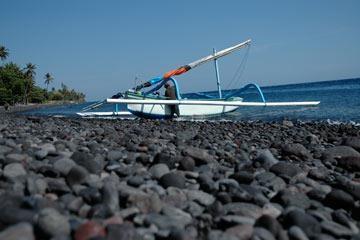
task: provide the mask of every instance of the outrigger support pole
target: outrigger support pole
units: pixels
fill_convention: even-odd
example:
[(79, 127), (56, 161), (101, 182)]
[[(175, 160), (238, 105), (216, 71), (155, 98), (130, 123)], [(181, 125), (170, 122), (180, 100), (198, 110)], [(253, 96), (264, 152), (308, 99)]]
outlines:
[[(221, 87), (220, 80), (218, 65), (218, 61), (216, 57), (214, 60), (215, 71), (216, 73), (217, 87), (220, 100), (222, 97)], [(213, 54), (216, 55), (216, 50), (217, 49), (213, 48)]]

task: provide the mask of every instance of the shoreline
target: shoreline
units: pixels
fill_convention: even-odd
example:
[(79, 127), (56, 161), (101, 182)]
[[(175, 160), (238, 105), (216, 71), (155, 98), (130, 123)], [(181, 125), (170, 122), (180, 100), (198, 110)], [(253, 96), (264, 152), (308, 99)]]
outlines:
[(275, 123), (256, 122), (186, 121), (158, 121), (142, 119), (128, 120), (85, 119), (44, 117), (4, 114), (0, 121), (0, 209), (4, 213), (0, 217), (0, 236), (20, 235), (25, 229), (37, 239), (48, 239), (57, 236), (73, 239), (80, 236), (90, 236), (136, 239), (250, 239), (257, 236), (265, 236), (269, 239), (298, 239), (301, 235), (314, 239), (330, 239), (359, 237), (360, 218), (360, 127), (349, 124), (334, 125), (323, 122), (304, 123), (287, 121)]
[(5, 110), (4, 106), (0, 106), (0, 114), (13, 113), (19, 113), (33, 110), (38, 109), (49, 107), (59, 106), (67, 104), (78, 104), (78, 102), (50, 102), (46, 103), (42, 103), (40, 104), (35, 103), (23, 104), (17, 104), (13, 106), (10, 106), (8, 111)]

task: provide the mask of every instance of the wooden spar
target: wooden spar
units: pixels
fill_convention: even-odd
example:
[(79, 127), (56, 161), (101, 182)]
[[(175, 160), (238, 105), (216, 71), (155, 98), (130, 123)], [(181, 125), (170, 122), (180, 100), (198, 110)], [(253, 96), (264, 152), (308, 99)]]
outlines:
[(198, 100), (161, 100), (145, 99), (147, 100), (139, 99), (106, 99), (107, 103), (112, 103), (135, 104), (150, 104), (173, 105), (207, 105), (212, 106), (210, 105), (217, 106), (254, 106), (258, 107), (265, 106), (314, 106), (318, 105), (321, 101), (316, 101), (294, 102), (251, 102), (233, 101), (220, 101), (212, 100), (214, 101)]
[(131, 113), (127, 111), (120, 111), (116, 112), (78, 112), (77, 114), (83, 117), (92, 116), (112, 116), (119, 115), (117, 116), (126, 115), (131, 115)]
[(229, 54), (233, 52), (250, 44), (251, 40), (252, 39), (249, 39), (244, 42), (240, 43), (236, 45), (222, 50), (217, 52), (216, 53), (202, 58), (193, 62), (188, 64), (188, 66), (192, 69), (200, 65), (210, 61), (213, 60), (220, 58)]
[[(249, 45), (251, 41), (251, 39), (246, 40), (248, 41), (243, 42), (231, 47), (222, 50), (218, 52), (215, 52), (212, 54), (202, 58), (183, 66), (179, 67), (176, 69), (166, 72), (163, 76), (164, 79), (167, 79), (171, 77), (176, 75), (180, 75), (194, 68), (212, 60), (215, 60), (222, 57), (227, 55), (239, 49)], [(150, 82), (145, 83), (150, 85), (149, 86), (153, 84)], [(143, 85), (138, 86), (142, 88), (145, 86)]]

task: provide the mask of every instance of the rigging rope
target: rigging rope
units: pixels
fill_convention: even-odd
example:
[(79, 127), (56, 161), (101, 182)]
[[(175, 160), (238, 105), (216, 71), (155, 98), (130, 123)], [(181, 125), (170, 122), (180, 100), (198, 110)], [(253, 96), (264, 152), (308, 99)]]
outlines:
[[(246, 50), (245, 54), (236, 71), (233, 77), (230, 82), (229, 82), (224, 90), (229, 90), (231, 86), (235, 86), (239, 83), (242, 76), (244, 72), (246, 63), (247, 62), (250, 50), (250, 46), (252, 45), (249, 45), (246, 49)], [(236, 80), (235, 83), (234, 85), (234, 80)]]

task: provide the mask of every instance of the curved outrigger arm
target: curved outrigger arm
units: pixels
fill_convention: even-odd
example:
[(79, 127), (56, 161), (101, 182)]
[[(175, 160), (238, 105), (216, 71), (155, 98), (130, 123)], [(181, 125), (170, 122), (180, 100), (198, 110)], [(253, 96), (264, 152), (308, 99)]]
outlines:
[(226, 99), (228, 99), (237, 95), (243, 92), (252, 87), (255, 88), (260, 96), (263, 103), (266, 103), (265, 97), (259, 85), (258, 85), (254, 83), (250, 83), (250, 84), (245, 85), (243, 88), (239, 89), (232, 93), (228, 94), (225, 98)]

